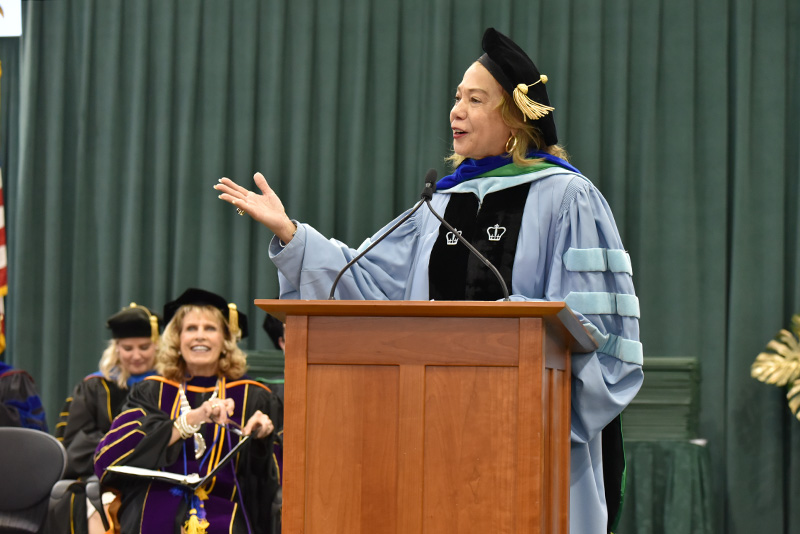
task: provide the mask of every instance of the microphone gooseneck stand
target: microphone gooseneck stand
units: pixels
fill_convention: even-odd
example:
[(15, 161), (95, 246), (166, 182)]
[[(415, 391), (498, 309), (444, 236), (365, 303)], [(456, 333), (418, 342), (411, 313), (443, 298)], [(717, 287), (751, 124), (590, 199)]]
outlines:
[(437, 170), (431, 168), (425, 175), (425, 186), (420, 199), (411, 211), (349, 262), (340, 270), (332, 285), (329, 296), (329, 300), (335, 300), (335, 289), (344, 273), (354, 264), (386, 237), (407, 220), (425, 203), (432, 214), (463, 244), (485, 265), (491, 270), (501, 284), (504, 296), (504, 301), (510, 301), (509, 291), (502, 276), (494, 265), (486, 258), (453, 227), (438, 214), (431, 205), (431, 200), (436, 189)]
[(329, 295), (329, 300), (335, 300), (335, 290), (339, 281), (345, 272), (368, 252), (406, 221), (421, 207), (426, 200), (431, 200), (435, 188), (435, 184), (437, 173), (435, 169), (431, 169), (426, 173), (425, 182), (425, 188), (421, 194), (421, 198), (409, 213), (401, 219), (360, 253), (351, 260), (340, 270), (331, 287)]
[(453, 227), (431, 207), (430, 200), (423, 200), (435, 217), (451, 232), (456, 236), (458, 240), (468, 248), (482, 263), (488, 267), (500, 282), (504, 296), (503, 301), (510, 301), (510, 296), (505, 282), (502, 276), (494, 265), (486, 258)]

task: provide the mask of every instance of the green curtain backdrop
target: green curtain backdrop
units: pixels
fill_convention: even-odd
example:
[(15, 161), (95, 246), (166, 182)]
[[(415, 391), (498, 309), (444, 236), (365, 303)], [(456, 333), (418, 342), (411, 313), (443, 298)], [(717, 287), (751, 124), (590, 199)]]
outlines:
[(212, 186), (221, 175), (249, 183), (255, 170), (264, 172), (292, 215), (354, 246), (416, 200), (427, 168), (446, 171), (442, 161), (450, 144), (448, 114), (455, 88), (468, 64), (479, 56), (482, 30), (491, 25), (515, 38), (550, 78), (548, 85), (561, 138), (577, 166), (606, 194), (632, 258), (642, 313), (641, 329), (646, 355), (699, 357), (702, 366), (701, 433), (709, 442), (715, 529), (727, 533), (800, 533), (800, 507), (792, 506), (800, 492), (800, 421), (791, 419), (781, 390), (750, 379), (749, 368), (755, 356), (800, 307), (800, 191), (800, 2), (794, 0), (189, 0), (56, 0), (24, 2), (24, 37), (0, 40), (2, 68), (2, 143), (9, 237), (8, 360), (35, 375), (53, 425), (61, 401), (80, 378), (94, 370), (108, 334), (103, 321), (131, 300), (157, 309), (191, 285), (223, 293), (251, 316), (251, 349), (269, 346), (252, 300), (277, 295), (276, 273), (267, 256), (269, 233), (217, 199)]

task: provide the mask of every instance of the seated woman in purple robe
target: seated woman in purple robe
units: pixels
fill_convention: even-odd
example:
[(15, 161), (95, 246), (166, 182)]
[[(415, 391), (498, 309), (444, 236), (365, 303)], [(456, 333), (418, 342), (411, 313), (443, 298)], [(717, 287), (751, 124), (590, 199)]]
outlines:
[[(124, 411), (115, 419), (111, 429), (98, 446), (95, 457), (95, 470), (104, 486), (114, 488), (122, 497), (117, 519), (122, 533), (252, 533), (271, 534), (271, 503), (279, 486), (277, 466), (273, 456), (274, 429), (282, 426), (281, 404), (268, 388), (246, 376), (246, 356), (236, 343), (248, 333), (246, 317), (219, 295), (198, 289), (189, 289), (177, 299), (165, 305), (163, 318), (167, 322), (158, 353), (156, 367), (159, 375), (147, 378), (131, 392)], [(107, 471), (109, 466), (131, 466), (185, 475), (210, 473), (239, 441), (250, 434), (251, 443), (228, 462), (204, 485), (195, 488)]]

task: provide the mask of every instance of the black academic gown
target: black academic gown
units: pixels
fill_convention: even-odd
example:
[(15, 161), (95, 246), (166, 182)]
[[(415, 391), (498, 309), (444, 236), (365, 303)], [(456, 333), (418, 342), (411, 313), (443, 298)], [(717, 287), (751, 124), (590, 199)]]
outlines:
[(93, 459), (96, 447), (109, 429), (115, 417), (121, 412), (130, 390), (122, 388), (113, 381), (109, 380), (98, 374), (94, 374), (87, 377), (76, 386), (72, 396), (68, 398), (60, 414), (55, 434), (65, 447), (68, 457), (68, 462), (64, 477), (68, 479), (82, 479), (94, 474)]
[(113, 419), (120, 413), (128, 395), (129, 389), (118, 386), (116, 382), (107, 379), (98, 372), (84, 378), (75, 388), (71, 396), (67, 398), (59, 414), (59, 419), (56, 425), (55, 436), (66, 448), (68, 460), (63, 479), (73, 481), (59, 501), (52, 501), (42, 534), (60, 534), (66, 532), (77, 534), (85, 533), (88, 529), (86, 515), (87, 509), (85, 480), (94, 474), (93, 458), (97, 446), (106, 432), (110, 429)]

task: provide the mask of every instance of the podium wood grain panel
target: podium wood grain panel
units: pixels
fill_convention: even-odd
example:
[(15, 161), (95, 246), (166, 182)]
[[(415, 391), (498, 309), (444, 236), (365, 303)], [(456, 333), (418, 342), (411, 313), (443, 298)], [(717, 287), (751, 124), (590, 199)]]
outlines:
[[(300, 503), (305, 502), (305, 484), (306, 454), (294, 454), (288, 451), (305, 451), (306, 443), (306, 397), (308, 316), (287, 316), (285, 330), (286, 338), (294, 340), (285, 349), (285, 383), (292, 386), (285, 389), (284, 429), (292, 429), (284, 432), (284, 453), (283, 494), (284, 501)], [(303, 506), (290, 506), (282, 509), (282, 521), (284, 525), (290, 525), (291, 530), (285, 531), (297, 534), (303, 534), (305, 515)]]
[(545, 358), (545, 365), (542, 383), (545, 396), (545, 408), (542, 412), (546, 418), (545, 431), (547, 441), (544, 445), (545, 461), (548, 471), (546, 479), (545, 494), (548, 498), (543, 507), (548, 515), (549, 532), (569, 532), (569, 479), (570, 465), (569, 454), (571, 426), (570, 422), (571, 408), (571, 361), (567, 332), (552, 325), (545, 330), (543, 351)]
[(543, 421), (543, 432), (541, 442), (542, 462), (541, 466), (542, 478), (542, 490), (543, 500), (541, 508), (543, 512), (540, 519), (540, 532), (557, 532), (556, 526), (557, 504), (556, 499), (558, 495), (553, 492), (557, 483), (554, 479), (557, 475), (556, 466), (553, 461), (554, 460), (552, 448), (555, 442), (554, 435), (554, 422), (549, 412), (550, 406), (553, 401), (552, 376), (551, 369), (545, 369), (543, 375), (542, 389), (543, 403), (545, 410)]
[(554, 526), (553, 531), (562, 532), (567, 532), (569, 523), (569, 477), (564, 478), (558, 473), (569, 473), (569, 450), (564, 450), (564, 444), (570, 444), (570, 430), (569, 419), (561, 416), (562, 410), (570, 407), (570, 402), (564, 403), (565, 397), (569, 402), (568, 384), (571, 377), (562, 370), (548, 369), (547, 372), (551, 381), (550, 411), (552, 434), (550, 441), (550, 454), (552, 465), (552, 500), (551, 509), (554, 516)]
[(543, 406), (544, 399), (541, 389), (544, 370), (541, 358), (541, 349), (543, 345), (543, 325), (541, 320), (530, 318), (522, 318), (519, 327), (520, 349), (518, 378), (519, 403), (517, 417), (518, 431), (517, 435), (516, 494), (516, 533), (532, 533), (547, 532), (541, 528), (543, 519), (546, 513), (543, 509), (544, 475), (544, 457), (542, 445), (545, 436)]
[(517, 412), (517, 373), (515, 368), (491, 367), (441, 367), (429, 366), (426, 373), (425, 406), (423, 533), (432, 534), (452, 532), (462, 534), (483, 534), (487, 532), (513, 532), (516, 505), (514, 471), (516, 458)]
[(339, 366), (312, 365), (308, 370), (307, 462), (306, 469), (306, 532), (310, 534), (345, 532), (354, 534), (379, 532), (389, 534), (396, 533), (398, 497), (397, 493), (399, 368), (395, 366)]
[(399, 432), (398, 471), (398, 533), (422, 533), (422, 514), (424, 429), (420, 422), (424, 420), (425, 373), (426, 367), (422, 365), (401, 365), (400, 370), (400, 397)]
[[(568, 531), (569, 510), (567, 505), (569, 493), (569, 479), (559, 475), (564, 472), (569, 473), (569, 455), (563, 451), (563, 443), (569, 443), (569, 426), (560, 413), (561, 398), (565, 394), (564, 377), (563, 371), (549, 369), (545, 370), (545, 379), (543, 391), (546, 398), (545, 404), (548, 408), (544, 426), (546, 438), (543, 443), (544, 459), (545, 502), (543, 508), (548, 511), (543, 518), (543, 532), (564, 532)], [(565, 442), (565, 429), (567, 438)]]
[(568, 534), (570, 421), (570, 350), (591, 351), (593, 340), (563, 303), (384, 302), (257, 301), (266, 311), (287, 318), (286, 393), (283, 531), (287, 534), (415, 534), (464, 533)]
[[(409, 317), (309, 317), (309, 364), (322, 363), (392, 364), (401, 362), (405, 364), (490, 365), (516, 365), (518, 357), (518, 340), (519, 318), (439, 318), (434, 321), (429, 318)], [(382, 332), (379, 337), (374, 332)]]

